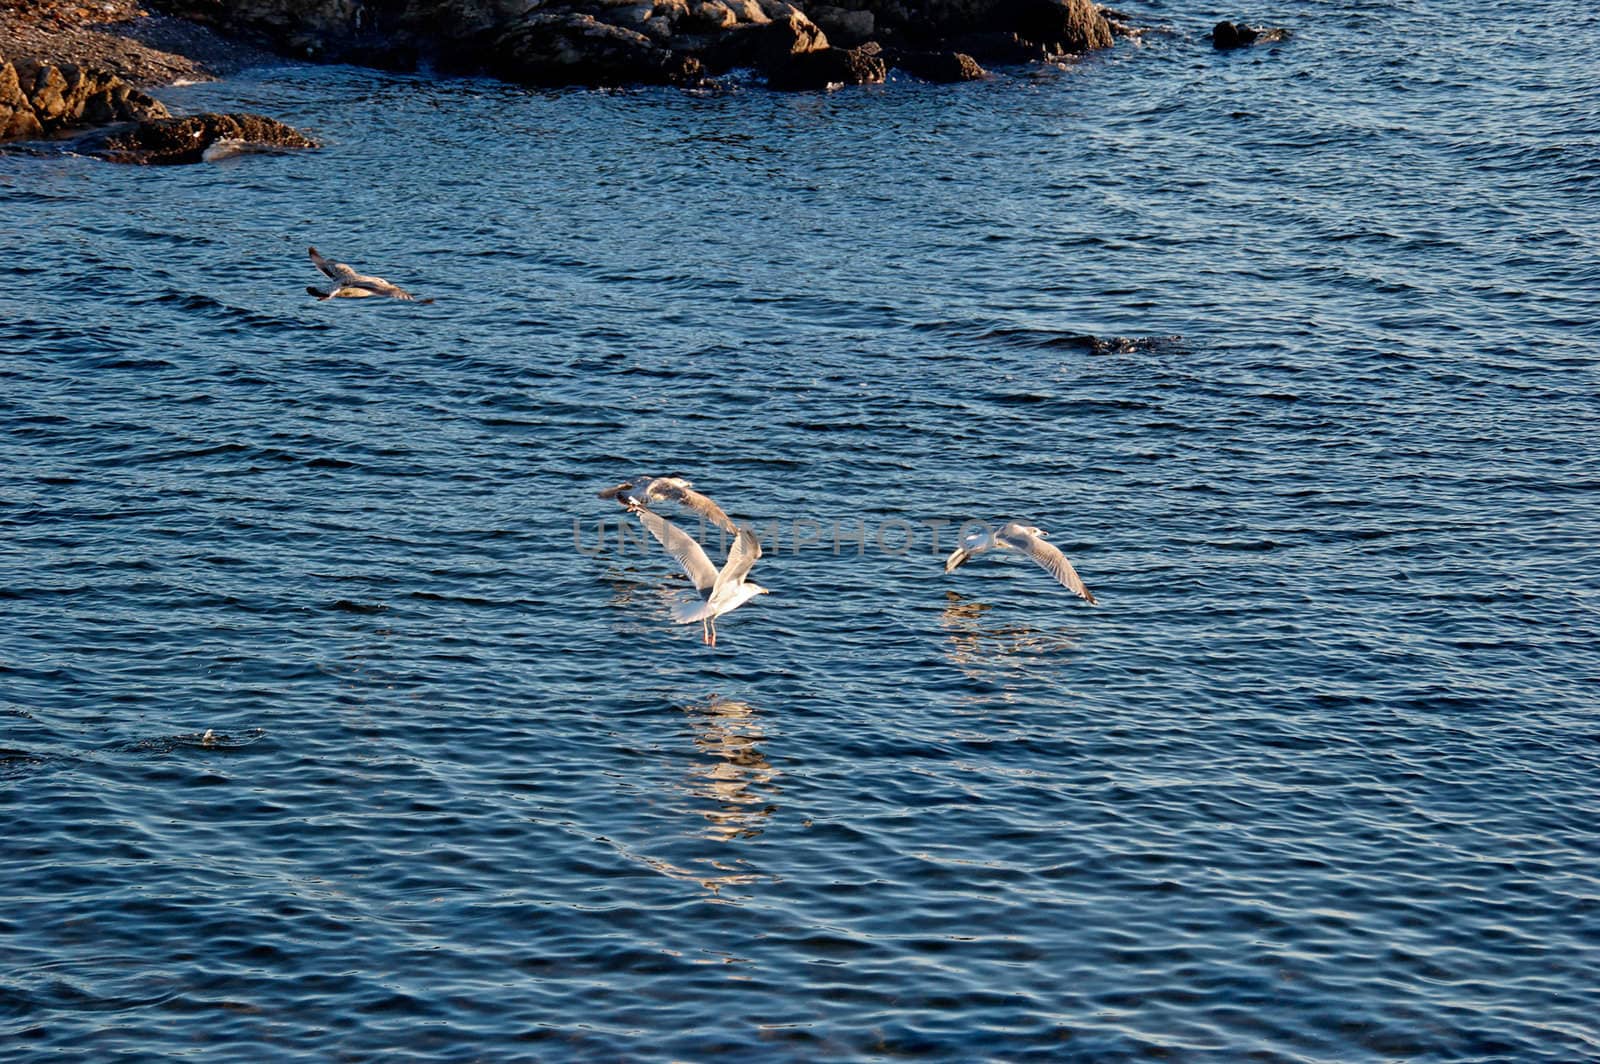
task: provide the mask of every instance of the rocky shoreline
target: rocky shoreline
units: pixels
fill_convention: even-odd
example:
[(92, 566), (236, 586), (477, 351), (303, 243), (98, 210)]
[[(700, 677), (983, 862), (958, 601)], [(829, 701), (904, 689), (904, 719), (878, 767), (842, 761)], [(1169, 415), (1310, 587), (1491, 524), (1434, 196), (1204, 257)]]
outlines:
[(164, 11), (258, 43), (289, 56), (409, 70), (423, 64), (454, 73), (485, 73), (528, 85), (618, 86), (640, 84), (697, 85), (737, 67), (753, 68), (777, 88), (814, 88), (879, 81), (898, 55), (965, 55), (968, 62), (918, 63), (923, 71), (958, 78), (981, 75), (981, 63), (1025, 61), (1055, 55), (1080, 54), (1112, 45), (1114, 20), (1090, 0), (848, 0), (798, 4), (790, 0), (228, 0), (160, 0)]
[(128, 0), (97, 0), (88, 6), (52, 0), (0, 0), (0, 141), (56, 138), (97, 127), (136, 129), (128, 123), (158, 122), (169, 118), (168, 110), (145, 90), (181, 81), (220, 78), (247, 66), (274, 60), (266, 50), (232, 40), (186, 20), (148, 12)]
[[(704, 85), (735, 68), (753, 69), (773, 90), (805, 91), (884, 81), (891, 67), (933, 82), (986, 78), (985, 64), (1025, 63), (1093, 52), (1128, 30), (1122, 17), (1087, 0), (837, 0), (800, 7), (789, 0), (153, 0), (150, 11), (129, 0), (0, 0), (0, 140), (39, 139), (86, 127), (166, 121), (169, 113), (145, 90), (178, 81), (221, 77), (245, 66), (286, 59), (347, 62), (393, 70), (435, 69), (441, 72), (488, 75), (530, 86)], [(282, 146), (310, 143), (288, 130)], [(135, 142), (161, 142), (161, 135), (138, 135)]]
[(66, 3), (61, 0), (0, 0), (0, 60), (70, 65), (118, 77), (135, 88), (148, 89), (180, 81), (223, 77), (244, 67), (271, 61), (273, 56), (265, 50), (219, 34), (191, 21), (151, 11), (130, 0), (95, 0), (91, 3)]

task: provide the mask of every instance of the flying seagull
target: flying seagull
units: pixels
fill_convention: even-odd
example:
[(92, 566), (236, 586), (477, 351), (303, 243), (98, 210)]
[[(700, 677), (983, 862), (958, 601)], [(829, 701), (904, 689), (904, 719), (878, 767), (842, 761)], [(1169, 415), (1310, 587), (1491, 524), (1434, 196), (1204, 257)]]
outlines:
[(619, 504), (634, 512), (647, 508), (649, 503), (664, 500), (676, 502), (736, 537), (740, 530), (724, 511), (705, 495), (694, 490), (690, 481), (675, 477), (635, 477), (626, 482), (598, 492), (600, 498), (617, 500)]
[(333, 281), (333, 286), (326, 290), (308, 286), (306, 291), (320, 300), (332, 298), (361, 298), (373, 296), (385, 296), (401, 300), (431, 303), (432, 299), (417, 300), (413, 294), (381, 278), (359, 274), (347, 264), (325, 260), (315, 247), (309, 247), (309, 255), (316, 268)]
[(1049, 571), (1057, 581), (1093, 606), (1097, 601), (1063, 553), (1052, 544), (1045, 541), (1047, 533), (1038, 527), (1009, 522), (996, 532), (976, 531), (966, 536), (959, 547), (947, 557), (944, 570), (951, 573), (975, 555), (993, 549), (1006, 549), (1020, 551)]
[(748, 529), (739, 529), (728, 558), (720, 573), (715, 569), (697, 541), (665, 518), (650, 510), (640, 507), (633, 510), (648, 530), (683, 567), (697, 589), (707, 596), (701, 601), (678, 604), (673, 610), (674, 622), (680, 624), (702, 621), (704, 643), (709, 646), (716, 646), (716, 618), (737, 608), (757, 595), (770, 593), (768, 589), (745, 579), (755, 563), (763, 554), (757, 537)]

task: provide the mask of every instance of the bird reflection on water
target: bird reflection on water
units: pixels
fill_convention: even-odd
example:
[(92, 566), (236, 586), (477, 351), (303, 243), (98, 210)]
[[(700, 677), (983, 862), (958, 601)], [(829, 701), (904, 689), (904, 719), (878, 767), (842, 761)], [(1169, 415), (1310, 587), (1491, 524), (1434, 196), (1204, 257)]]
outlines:
[[(654, 632), (660, 627), (659, 614), (670, 614), (672, 606), (683, 598), (692, 585), (680, 574), (662, 574), (637, 566), (614, 564), (602, 578), (611, 588), (610, 606), (614, 609), (612, 624), (614, 631), (631, 636), (646, 632)], [(642, 615), (635, 607), (644, 604), (651, 612)]]
[(1062, 655), (1078, 649), (1079, 639), (1073, 630), (1061, 629), (1051, 630), (1037, 628), (1010, 620), (994, 624), (987, 623), (985, 615), (993, 608), (989, 603), (966, 599), (954, 591), (946, 591), (946, 604), (940, 615), (940, 622), (947, 635), (946, 658), (968, 676), (975, 679), (991, 678), (996, 666), (1016, 668), (1024, 666), (1031, 660)]
[(689, 794), (712, 804), (698, 810), (708, 823), (704, 836), (721, 842), (756, 837), (762, 833), (764, 822), (777, 808), (772, 800), (778, 792), (774, 782), (779, 774), (758, 745), (766, 739), (758, 714), (748, 702), (714, 696), (703, 702), (684, 707), (695, 733), (695, 746), (712, 759), (696, 765), (690, 777)]
[[(691, 835), (674, 837), (656, 832), (637, 847), (611, 835), (594, 837), (626, 858), (671, 878), (694, 882), (718, 896), (724, 888), (751, 883), (772, 876), (753, 870), (741, 851), (723, 849), (724, 845), (754, 838), (762, 833), (765, 821), (777, 810), (775, 780), (779, 775), (758, 745), (766, 739), (757, 711), (747, 702), (715, 696), (682, 707), (691, 725), (696, 753), (682, 779), (682, 808), (704, 817), (705, 825)], [(691, 838), (718, 844), (708, 851), (703, 841), (693, 844), (693, 856), (684, 854)]]

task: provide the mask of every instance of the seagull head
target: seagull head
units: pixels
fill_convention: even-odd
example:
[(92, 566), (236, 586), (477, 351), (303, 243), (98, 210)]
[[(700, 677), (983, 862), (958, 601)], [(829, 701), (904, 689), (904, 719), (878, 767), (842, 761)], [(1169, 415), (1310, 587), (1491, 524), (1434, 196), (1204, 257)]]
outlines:
[(759, 595), (770, 594), (769, 589), (749, 581), (741, 582), (716, 611), (718, 615), (734, 610), (752, 600)]

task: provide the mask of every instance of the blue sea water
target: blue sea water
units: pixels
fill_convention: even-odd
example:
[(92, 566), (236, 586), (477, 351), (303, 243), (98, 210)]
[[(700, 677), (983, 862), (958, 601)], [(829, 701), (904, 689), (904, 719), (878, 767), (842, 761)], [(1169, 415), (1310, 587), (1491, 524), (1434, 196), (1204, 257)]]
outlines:
[[(260, 110), (323, 139), (321, 151), (149, 170), (65, 157), (0, 156), (0, 1058), (28, 1060), (1060, 1060), (1467, 1061), (1600, 1059), (1600, 445), (1600, 28), (1580, 3), (1320, 2), (1228, 12), (1183, 0), (1133, 10), (1155, 32), (1088, 60), (944, 88), (908, 80), (829, 94), (779, 96), (737, 81), (717, 91), (529, 92), (496, 83), (289, 65), (160, 93), (174, 110)], [(669, 616), (690, 585), (594, 492), (635, 473), (680, 473), (770, 538), (753, 576), (773, 592), (723, 619), (715, 649)], [(1048, 528), (1101, 602), (1088, 607), (1023, 559), (982, 557), (949, 576), (940, 563), (962, 522), (1014, 517)], [(311, 301), (308, 244), (437, 301)], [(1218, 54), (1202, 36), (1222, 16), (1291, 26), (1288, 44)]]

